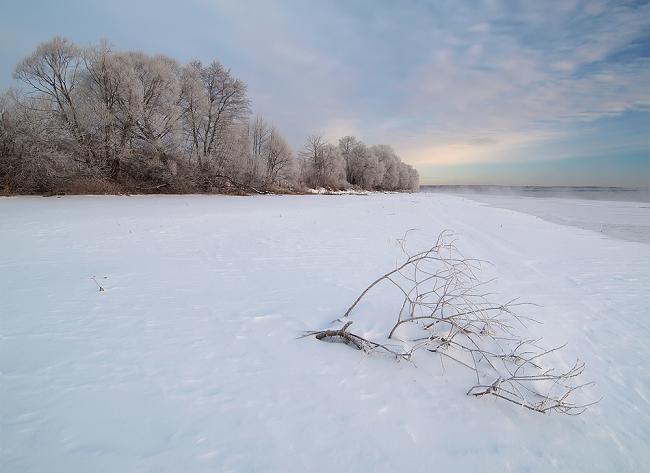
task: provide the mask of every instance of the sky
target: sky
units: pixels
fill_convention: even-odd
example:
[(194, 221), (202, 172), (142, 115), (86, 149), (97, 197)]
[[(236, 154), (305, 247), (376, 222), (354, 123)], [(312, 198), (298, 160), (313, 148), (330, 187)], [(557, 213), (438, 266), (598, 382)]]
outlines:
[(369, 144), (392, 144), (402, 159), (419, 169), (422, 184), (586, 185), (649, 187), (650, 183), (650, 1), (526, 0), (400, 0), (295, 1), (203, 0), (170, 1), (158, 0), (65, 1), (4, 0), (0, 17), (0, 89), (18, 85), (11, 77), (15, 65), (40, 43), (60, 34), (84, 46), (106, 39), (117, 49), (135, 49), (174, 57), (181, 62), (218, 60), (247, 83), (255, 112), (278, 125), (296, 150), (309, 134), (320, 133), (333, 142), (350, 133)]

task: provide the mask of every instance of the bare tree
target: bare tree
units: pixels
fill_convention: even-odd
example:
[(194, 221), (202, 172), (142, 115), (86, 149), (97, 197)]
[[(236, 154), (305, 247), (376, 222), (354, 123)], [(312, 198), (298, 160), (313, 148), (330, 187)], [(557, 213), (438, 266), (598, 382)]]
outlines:
[(44, 116), (42, 110), (50, 104), (37, 96), (26, 96), (14, 90), (0, 97), (0, 190), (10, 193), (30, 193), (34, 192), (45, 193), (49, 192), (60, 183), (68, 180), (72, 177), (84, 173), (89, 176), (87, 163), (70, 159), (69, 153), (76, 153), (78, 149), (77, 143), (71, 139), (67, 128), (62, 131), (59, 120), (47, 119), (48, 113)]
[(257, 115), (249, 125), (248, 133), (250, 138), (250, 150), (247, 154), (246, 169), (246, 181), (252, 183), (257, 183), (262, 180), (262, 168), (266, 160), (266, 154), (271, 134), (271, 129), (261, 115)]
[(109, 166), (109, 175), (114, 176), (119, 172), (119, 156), (126, 143), (123, 126), (121, 134), (119, 115), (120, 96), (125, 86), (125, 69), (122, 62), (112, 51), (108, 43), (103, 42), (96, 47), (91, 47), (84, 50), (83, 57), (85, 68), (83, 72), (85, 90), (88, 98), (85, 102), (89, 117), (87, 127), (96, 137), (98, 152), (102, 156), (103, 164)]
[(293, 175), (293, 154), (287, 142), (281, 135), (276, 127), (271, 127), (269, 138), (265, 152), (266, 158), (266, 172), (265, 185), (268, 187), (273, 187), (278, 185), (281, 177), (289, 181)]
[(250, 112), (250, 104), (247, 96), (245, 84), (231, 75), (230, 71), (226, 69), (217, 61), (212, 62), (209, 66), (204, 66), (200, 61), (193, 61), (183, 70), (183, 85), (181, 91), (181, 101), (183, 109), (183, 118), (190, 148), (199, 159), (214, 156), (222, 161), (225, 157), (224, 152), (227, 147), (225, 136), (233, 126), (237, 125), (247, 118)]
[(328, 143), (319, 135), (313, 135), (308, 137), (304, 146), (299, 155), (302, 159), (302, 169), (303, 179), (307, 185), (314, 187), (332, 187), (337, 188), (346, 186), (347, 182), (345, 179), (345, 162), (338, 148)]
[(354, 185), (356, 182), (353, 162), (356, 149), (360, 144), (356, 138), (350, 135), (342, 137), (339, 141), (339, 147), (341, 154), (344, 159), (346, 163), (346, 178), (349, 183)]
[(371, 147), (371, 151), (377, 158), (380, 166), (382, 177), (377, 187), (384, 190), (395, 190), (399, 189), (399, 170), (400, 160), (391, 147), (386, 145), (376, 145)]
[(408, 189), (412, 191), (417, 191), (419, 187), (419, 174), (417, 170), (411, 166), (410, 165), (406, 167), (408, 167), (409, 177), (409, 184)]
[(31, 87), (33, 91), (41, 94), (38, 104), (39, 108), (32, 109), (51, 115), (59, 121), (77, 143), (92, 153), (93, 149), (89, 145), (86, 133), (82, 128), (79, 118), (78, 102), (76, 91), (79, 81), (79, 69), (82, 62), (81, 50), (69, 40), (59, 37), (55, 37), (50, 41), (40, 44), (34, 53), (23, 60), (16, 68), (14, 77)]
[(5, 95), (1, 121), (0, 140), (3, 187), (28, 192), (56, 192), (153, 191), (164, 189), (171, 192), (220, 191), (236, 187), (238, 192), (261, 191), (304, 184), (314, 187), (346, 188), (350, 184), (367, 189), (417, 188), (417, 171), (401, 165), (398, 157), (388, 148), (369, 148), (352, 136), (343, 138), (337, 148), (316, 135), (308, 138), (297, 163), (287, 142), (275, 127), (260, 116), (250, 121), (250, 105), (245, 84), (216, 60), (206, 66), (197, 60), (183, 66), (167, 56), (151, 56), (138, 51), (116, 52), (106, 41), (83, 49), (64, 38), (57, 37), (42, 44), (18, 65), (13, 75), (26, 86), (21, 93)]
[(373, 189), (379, 187), (384, 176), (379, 172), (384, 168), (380, 168), (378, 157), (362, 142), (351, 136), (347, 136), (339, 139), (339, 148), (343, 157), (346, 161), (346, 171), (347, 181), (351, 184), (366, 189)]
[(178, 77), (179, 67), (176, 61), (165, 56), (149, 57), (142, 53), (133, 52), (128, 54), (131, 67), (131, 77), (125, 99), (122, 103), (131, 107), (126, 113), (134, 120), (134, 137), (150, 150), (160, 153), (173, 149), (181, 111), (178, 103), (180, 94)]
[(417, 190), (418, 186), (417, 172), (410, 166), (402, 162), (392, 149), (385, 145), (376, 145), (370, 148), (353, 136), (345, 136), (339, 140), (339, 149), (346, 164), (346, 179), (351, 184), (366, 189), (391, 190)]

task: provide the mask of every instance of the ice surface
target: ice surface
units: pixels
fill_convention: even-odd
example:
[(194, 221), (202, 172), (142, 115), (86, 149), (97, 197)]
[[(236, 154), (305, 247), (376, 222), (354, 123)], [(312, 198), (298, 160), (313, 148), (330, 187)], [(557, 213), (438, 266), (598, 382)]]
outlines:
[[(644, 471), (650, 460), (650, 245), (611, 238), (601, 233), (555, 224), (520, 212), (487, 206), (461, 197), (432, 194), (375, 194), (367, 196), (195, 196), (0, 198), (0, 470), (4, 472), (355, 471)], [(485, 277), (499, 276), (493, 288), (504, 301), (517, 295), (542, 306), (528, 309), (545, 324), (531, 329), (549, 344), (570, 343), (555, 361), (570, 365), (578, 355), (587, 363), (586, 378), (597, 383), (587, 394), (604, 399), (581, 417), (536, 414), (493, 399), (477, 399), (464, 396), (471, 375), (437, 359), (413, 364), (362, 354), (344, 346), (296, 338), (304, 330), (326, 328), (376, 275), (393, 268), (400, 253), (395, 242), (408, 228), (412, 245), (424, 245), (445, 228), (460, 233), (459, 246), (467, 255), (492, 261)], [(369, 333), (392, 313), (396, 294), (385, 287), (356, 316)], [(107, 290), (99, 293), (92, 276)]]
[(650, 244), (650, 203), (646, 202), (610, 201), (558, 198), (543, 198), (524, 196), (503, 196), (474, 193), (466, 195), (470, 199), (496, 206), (528, 213), (552, 222), (587, 229), (617, 238)]

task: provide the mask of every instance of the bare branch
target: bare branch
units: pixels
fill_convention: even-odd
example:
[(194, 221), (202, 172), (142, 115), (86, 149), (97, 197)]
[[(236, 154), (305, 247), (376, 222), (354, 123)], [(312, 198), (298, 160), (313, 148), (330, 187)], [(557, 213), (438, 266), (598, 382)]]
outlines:
[[(398, 338), (404, 346), (397, 350), (375, 340), (369, 340), (349, 331), (350, 320), (341, 329), (307, 332), (305, 336), (313, 335), (318, 340), (342, 342), (366, 352), (379, 348), (397, 358), (411, 360), (413, 355), (421, 350), (449, 359), (473, 372), (477, 382), (466, 393), (476, 397), (490, 395), (539, 413), (554, 412), (572, 415), (581, 414), (591, 404), (572, 401), (574, 393), (591, 383), (576, 384), (572, 381), (583, 373), (585, 364), (577, 360), (569, 369), (561, 371), (546, 367), (544, 361), (550, 354), (562, 350), (567, 344), (544, 350), (536, 341), (521, 337), (515, 331), (516, 326), (525, 327), (525, 322), (537, 320), (515, 313), (515, 308), (530, 304), (513, 299), (502, 304), (489, 299), (492, 295), (482, 288), (492, 280), (480, 281), (477, 274), (481, 261), (464, 257), (457, 248), (451, 232), (442, 232), (429, 250), (413, 253), (407, 249), (405, 238), (397, 240), (406, 260), (375, 280), (363, 290), (338, 321), (349, 320), (352, 312), (368, 296), (372, 289), (384, 283), (394, 286), (402, 293), (404, 299), (395, 321), (385, 339), (396, 339), (403, 328), (412, 338)], [(414, 332), (422, 332), (423, 336), (413, 336)]]

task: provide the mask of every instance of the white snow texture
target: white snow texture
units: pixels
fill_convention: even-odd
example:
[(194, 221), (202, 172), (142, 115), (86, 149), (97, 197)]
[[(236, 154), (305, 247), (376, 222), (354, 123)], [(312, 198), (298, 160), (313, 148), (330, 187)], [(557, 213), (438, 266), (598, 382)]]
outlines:
[[(650, 245), (546, 221), (525, 213), (492, 207), (457, 196), (425, 194), (374, 194), (366, 196), (179, 196), (22, 198), (0, 198), (0, 472), (316, 472), (547, 471), (600, 472), (648, 471), (650, 455)], [(569, 342), (552, 360), (565, 367), (579, 358), (587, 363), (584, 379), (597, 383), (582, 394), (603, 400), (581, 416), (541, 415), (495, 399), (465, 396), (473, 374), (433, 355), (412, 363), (361, 353), (346, 346), (296, 338), (304, 331), (328, 328), (373, 278), (394, 268), (400, 254), (396, 241), (411, 227), (410, 245), (423, 248), (446, 228), (459, 234), (459, 248), (468, 256), (489, 260), (484, 277), (499, 277), (491, 288), (502, 302), (517, 296), (541, 306), (524, 310), (544, 323), (527, 328), (549, 346)], [(375, 337), (402, 300), (390, 287), (382, 287), (355, 313), (356, 327)], [(101, 293), (92, 278), (106, 289)]]

